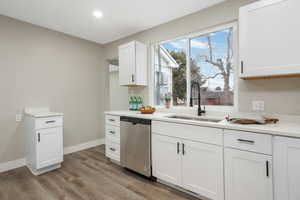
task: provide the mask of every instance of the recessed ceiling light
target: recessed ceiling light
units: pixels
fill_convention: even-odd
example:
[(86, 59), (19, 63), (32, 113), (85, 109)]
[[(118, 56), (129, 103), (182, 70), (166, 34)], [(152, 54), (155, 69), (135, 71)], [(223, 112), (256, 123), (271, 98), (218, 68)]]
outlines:
[(103, 13), (100, 11), (94, 11), (93, 13), (94, 17), (98, 18), (102, 18), (103, 17)]

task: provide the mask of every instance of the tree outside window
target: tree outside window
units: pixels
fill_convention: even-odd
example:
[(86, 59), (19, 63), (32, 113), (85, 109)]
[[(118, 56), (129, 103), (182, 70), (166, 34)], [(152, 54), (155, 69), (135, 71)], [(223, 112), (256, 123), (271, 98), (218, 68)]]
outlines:
[[(155, 91), (156, 105), (164, 105), (163, 97), (166, 92), (172, 93), (173, 101), (173, 106), (187, 105), (187, 84), (191, 84), (192, 81), (200, 82), (201, 87), (202, 105), (213, 105), (230, 106), (234, 105), (234, 68), (233, 64), (234, 59), (233, 44), (233, 28), (227, 28), (229, 29), (222, 30), (204, 35), (187, 39), (173, 41), (161, 44), (156, 46), (155, 59), (160, 62), (155, 62)], [(190, 83), (187, 83), (187, 70), (190, 70)], [(190, 57), (187, 58), (187, 47), (189, 46)], [(190, 59), (189, 67), (187, 64), (186, 59)], [(198, 102), (195, 98), (194, 105)], [(168, 71), (168, 73), (163, 73), (163, 71)], [(167, 78), (162, 76), (169, 77), (167, 82)], [(198, 97), (195, 93), (194, 97)]]

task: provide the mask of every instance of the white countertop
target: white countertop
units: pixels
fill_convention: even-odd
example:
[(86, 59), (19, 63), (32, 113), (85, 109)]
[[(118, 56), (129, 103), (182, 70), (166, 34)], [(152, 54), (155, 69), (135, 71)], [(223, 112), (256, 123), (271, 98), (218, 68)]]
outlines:
[(33, 112), (31, 113), (26, 113), (27, 115), (31, 115), (30, 116), (39, 118), (46, 117), (62, 116), (63, 116), (63, 113), (53, 112)]
[[(196, 125), (217, 128), (228, 129), (232, 130), (236, 130), (266, 134), (282, 136), (293, 137), (300, 138), (300, 121), (280, 121), (276, 124), (256, 125), (247, 125), (233, 124), (228, 122), (222, 117), (216, 117), (223, 121), (217, 123), (201, 121), (197, 121), (180, 119), (169, 118), (166, 116), (179, 115), (177, 114), (171, 113), (157, 112), (153, 114), (141, 114), (136, 111), (109, 111), (104, 113), (106, 114), (132, 117), (162, 121), (174, 123), (178, 123)], [(217, 118), (213, 117), (208, 116), (204, 118)]]
[(47, 107), (44, 107), (40, 108), (25, 108), (24, 114), (25, 113), (27, 115), (38, 118), (47, 117), (61, 116), (65, 115), (63, 113), (55, 112), (51, 112), (49, 108)]

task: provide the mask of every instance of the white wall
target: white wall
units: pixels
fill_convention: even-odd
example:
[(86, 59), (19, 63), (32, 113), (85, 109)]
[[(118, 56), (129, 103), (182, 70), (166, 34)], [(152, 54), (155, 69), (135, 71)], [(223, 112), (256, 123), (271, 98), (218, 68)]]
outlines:
[[(241, 6), (257, 1), (255, 0), (228, 0), (225, 2), (217, 5), (200, 11), (195, 13), (139, 33), (113, 42), (105, 45), (105, 50), (106, 58), (112, 58), (117, 57), (117, 46), (132, 40), (137, 40), (149, 45), (150, 44), (156, 42), (167, 40), (190, 33), (199, 31), (204, 29), (238, 20), (238, 10)], [(269, 113), (300, 115), (300, 107), (297, 102), (300, 102), (300, 78), (291, 78), (289, 79), (266, 80), (252, 81), (238, 80), (239, 92), (239, 103), (238, 107), (240, 111), (249, 112), (253, 111), (252, 110), (251, 100), (265, 100), (265, 111)], [(114, 90), (110, 90), (110, 110), (121, 109), (127, 109), (127, 104), (124, 104), (123, 101), (128, 101), (128, 93), (127, 89), (118, 86), (114, 86)], [(149, 93), (148, 88), (140, 88), (138, 89), (131, 89), (130, 91), (137, 94), (141, 94), (145, 99), (147, 103), (149, 99), (148, 95)], [(118, 85), (118, 81), (115, 73), (110, 81), (110, 84)]]
[(0, 132), (0, 163), (24, 157), (25, 146), (24, 135), (21, 128), (21, 123), (15, 122), (15, 115), (22, 112), (25, 107), (45, 106), (49, 106), (55, 111), (62, 112), (65, 114), (64, 121), (64, 146), (70, 146), (86, 142), (104, 137), (104, 121), (103, 112), (106, 108), (106, 100), (105, 96), (108, 96), (107, 73), (106, 67), (104, 64), (103, 46), (101, 45), (53, 31), (0, 15)]

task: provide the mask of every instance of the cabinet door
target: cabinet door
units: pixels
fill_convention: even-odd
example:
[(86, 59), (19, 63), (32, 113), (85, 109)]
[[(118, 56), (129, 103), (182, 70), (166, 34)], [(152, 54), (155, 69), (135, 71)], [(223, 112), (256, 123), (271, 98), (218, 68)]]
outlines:
[(182, 187), (198, 194), (214, 200), (220, 200), (224, 199), (223, 178), (223, 148), (215, 145), (210, 145), (202, 143), (183, 140), (182, 143)]
[(59, 163), (63, 161), (63, 137), (62, 128), (52, 128), (48, 129), (43, 129), (36, 132), (37, 150), (37, 169), (39, 169)]
[(153, 134), (152, 135), (152, 159), (153, 175), (159, 179), (176, 185), (180, 185), (181, 183), (181, 157), (179, 149), (180, 141), (180, 140), (175, 138), (164, 136)]
[(130, 43), (123, 45), (119, 47), (119, 79), (120, 85), (131, 85), (135, 83), (136, 75), (135, 69), (136, 65), (136, 58), (135, 53), (136, 55), (135, 48), (135, 42), (130, 42)]
[(300, 139), (294, 139), (282, 137), (275, 137), (274, 142), (274, 178), (275, 200), (300, 200), (300, 189), (299, 191), (300, 183), (300, 161), (299, 157), (300, 153)]
[(241, 69), (241, 77), (249, 77), (272, 76), (299, 74), (300, 72), (300, 62), (298, 52), (298, 48), (300, 45), (299, 35), (300, 35), (299, 21), (300, 13), (299, 15), (300, 0), (262, 0), (241, 8), (240, 9), (239, 23), (240, 45), (240, 54), (241, 62), (243, 62), (243, 69)]
[(226, 200), (273, 200), (272, 179), (272, 157), (266, 155), (230, 149), (225, 148), (225, 190)]

